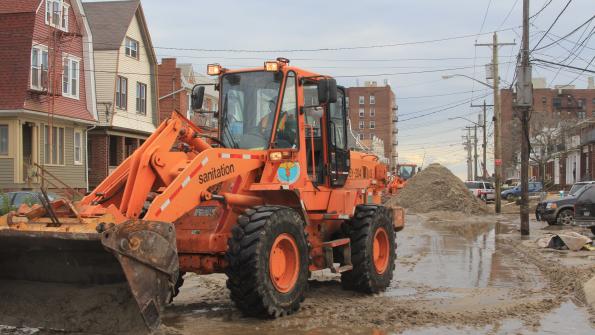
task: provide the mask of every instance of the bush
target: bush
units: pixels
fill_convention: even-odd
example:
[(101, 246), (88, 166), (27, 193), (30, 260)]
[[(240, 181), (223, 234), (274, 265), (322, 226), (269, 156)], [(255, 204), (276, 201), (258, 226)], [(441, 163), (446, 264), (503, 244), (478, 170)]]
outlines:
[(0, 216), (6, 214), (11, 211), (15, 210), (17, 209), (10, 205), (10, 200), (7, 193), (0, 193)]

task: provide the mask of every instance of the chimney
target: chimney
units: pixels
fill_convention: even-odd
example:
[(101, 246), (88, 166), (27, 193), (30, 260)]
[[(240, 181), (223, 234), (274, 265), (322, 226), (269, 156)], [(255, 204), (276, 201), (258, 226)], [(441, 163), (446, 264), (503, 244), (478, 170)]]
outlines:
[(595, 82), (594, 77), (590, 76), (589, 78), (588, 76), (588, 84), (587, 89), (595, 89)]

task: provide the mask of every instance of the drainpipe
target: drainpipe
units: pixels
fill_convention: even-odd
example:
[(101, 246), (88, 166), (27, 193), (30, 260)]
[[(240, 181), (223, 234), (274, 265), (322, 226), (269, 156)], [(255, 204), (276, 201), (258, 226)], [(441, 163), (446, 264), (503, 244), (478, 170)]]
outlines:
[(89, 128), (85, 127), (85, 134), (86, 150), (85, 155), (86, 153), (85, 166), (85, 177), (86, 187), (86, 191), (89, 192), (89, 182), (88, 177), (89, 179), (88, 172), (89, 166), (88, 141), (88, 132), (91, 130), (95, 129), (98, 125), (94, 125)]

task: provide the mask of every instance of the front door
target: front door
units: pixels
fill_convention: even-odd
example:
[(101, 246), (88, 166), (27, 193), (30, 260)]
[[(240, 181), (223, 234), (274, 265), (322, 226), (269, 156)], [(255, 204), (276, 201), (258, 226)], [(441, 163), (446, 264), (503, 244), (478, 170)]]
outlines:
[(21, 173), (23, 181), (27, 184), (27, 187), (31, 187), (31, 185), (34, 181), (33, 178), (35, 169), (34, 162), (34, 157), (33, 153), (34, 149), (33, 145), (34, 141), (33, 137), (34, 135), (33, 128), (34, 130), (34, 124), (26, 122), (22, 124), (22, 165), (22, 169)]
[(347, 140), (345, 92), (343, 88), (339, 86), (337, 94), (337, 102), (329, 104), (327, 123), (328, 144), (329, 170), (331, 186), (338, 187), (343, 186), (347, 179), (349, 172), (349, 153)]

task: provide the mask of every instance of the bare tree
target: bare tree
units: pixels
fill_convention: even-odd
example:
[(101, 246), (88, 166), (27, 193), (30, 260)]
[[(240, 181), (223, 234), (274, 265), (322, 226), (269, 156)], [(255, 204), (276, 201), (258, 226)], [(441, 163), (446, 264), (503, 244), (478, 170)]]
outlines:
[(552, 116), (547, 113), (532, 113), (530, 121), (530, 145), (531, 149), (530, 156), (530, 160), (538, 166), (540, 178), (543, 183), (552, 182), (552, 180), (545, 180), (547, 163), (554, 159), (555, 156), (564, 146), (567, 133), (571, 127), (571, 123)]

